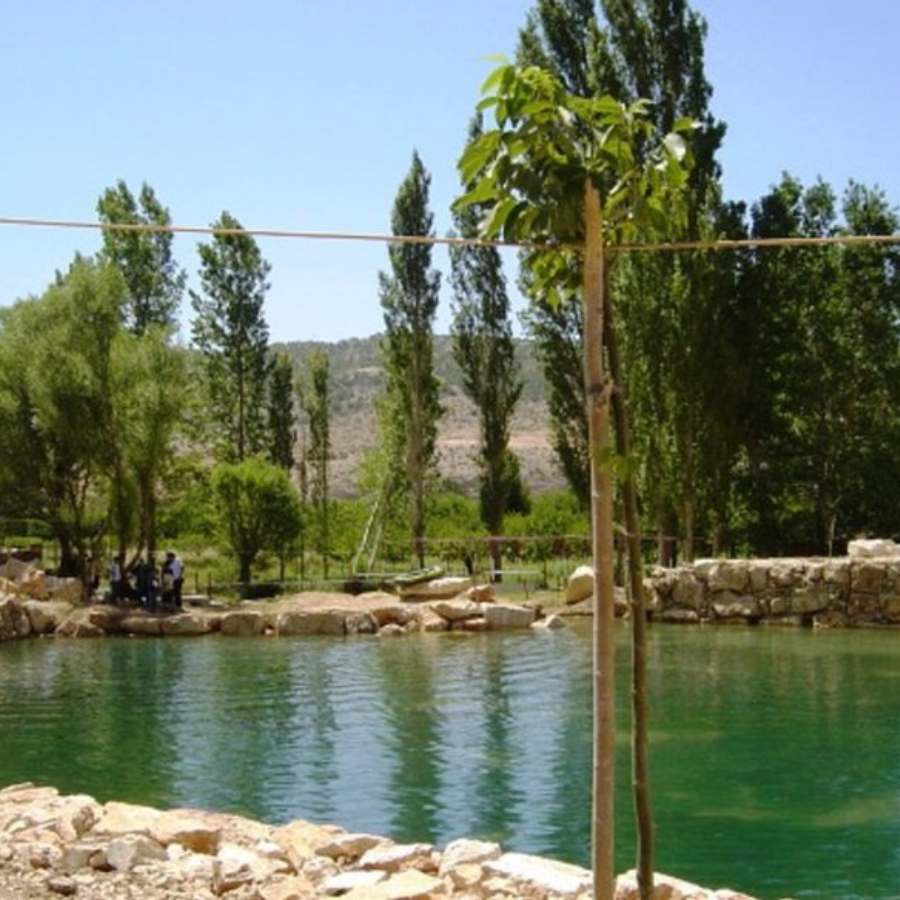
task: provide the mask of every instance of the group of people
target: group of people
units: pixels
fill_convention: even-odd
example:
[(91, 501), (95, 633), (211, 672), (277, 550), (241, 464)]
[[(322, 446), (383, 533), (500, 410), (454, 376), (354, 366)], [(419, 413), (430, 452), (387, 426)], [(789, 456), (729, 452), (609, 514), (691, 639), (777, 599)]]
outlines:
[(178, 555), (171, 551), (166, 553), (165, 559), (161, 568), (157, 566), (155, 558), (152, 554), (145, 560), (141, 554), (131, 566), (126, 566), (124, 555), (120, 554), (113, 558), (108, 568), (108, 575), (111, 602), (118, 604), (133, 601), (150, 612), (154, 612), (161, 607), (167, 609), (181, 609), (185, 567), (183, 562)]

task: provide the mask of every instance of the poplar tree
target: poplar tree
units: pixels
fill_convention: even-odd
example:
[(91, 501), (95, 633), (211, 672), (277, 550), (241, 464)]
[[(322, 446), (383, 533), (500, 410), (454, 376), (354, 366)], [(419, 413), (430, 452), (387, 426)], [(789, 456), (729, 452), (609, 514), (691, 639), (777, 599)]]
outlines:
[[(439, 298), (440, 274), (431, 267), (431, 244), (400, 241), (389, 244), (390, 274), (379, 273), (381, 302), (384, 313), (385, 335), (381, 345), (387, 377), (386, 391), (390, 418), (396, 427), (401, 440), (404, 486), (409, 491), (413, 536), (420, 565), (424, 565), (424, 546), (427, 500), (437, 463), (437, 424), (442, 413), (439, 397), (439, 383), (434, 371), (432, 329)], [(409, 172), (398, 190), (391, 218), (392, 234), (399, 236), (433, 237), (433, 216), (429, 208), (430, 176), (415, 151)]]
[(330, 425), (330, 401), (329, 396), (330, 374), (329, 356), (322, 350), (317, 350), (304, 362), (303, 377), (300, 393), (301, 406), (305, 415), (304, 477), (318, 525), (318, 545), (322, 558), (324, 578), (328, 577), (328, 559), (330, 551), (329, 481), (331, 450)]
[(290, 356), (284, 352), (278, 352), (272, 359), (272, 363), (267, 400), (267, 423), (269, 443), (268, 457), (272, 462), (290, 472), (295, 463), (294, 447), (297, 439), (294, 388), (294, 370)]
[[(511, 421), (523, 387), (516, 358), (510, 318), (510, 305), (499, 252), (496, 248), (453, 244), (450, 249), (452, 282), (454, 297), (451, 331), (453, 356), (462, 371), (464, 392), (477, 408), (479, 419), (480, 517), (491, 536), (502, 536), (504, 519), (512, 498), (522, 495), (518, 462), (509, 446)], [(485, 210), (474, 204), (453, 211), (454, 224), (462, 237), (472, 238), (478, 235), (478, 223)], [(502, 568), (500, 542), (492, 542), (492, 566), (496, 573)], [(476, 139), (482, 131), (478, 116), (470, 126), (469, 141)]]
[(210, 243), (199, 244), (201, 293), (190, 291), (194, 310), (193, 341), (204, 357), (212, 418), (223, 430), (218, 453), (227, 461), (238, 461), (267, 450), (264, 411), (271, 365), (268, 348), (269, 332), (262, 308), (268, 288), (269, 263), (263, 258), (253, 237), (245, 233), (237, 219), (226, 211), (213, 226), (217, 230)]
[(169, 210), (160, 203), (151, 187), (144, 182), (136, 198), (124, 180), (119, 180), (115, 187), (107, 188), (98, 200), (97, 209), (101, 222), (107, 225), (153, 226), (156, 230), (107, 228), (103, 230), (103, 246), (99, 256), (102, 261), (113, 264), (121, 271), (128, 288), (129, 298), (125, 323), (136, 335), (142, 335), (152, 326), (175, 328), (186, 281), (186, 272), (176, 263), (173, 253), (173, 237)]
[[(695, 487), (707, 476), (718, 477), (731, 466), (737, 449), (736, 432), (729, 424), (710, 430), (711, 415), (735, 417), (738, 400), (731, 386), (723, 393), (735, 400), (728, 410), (722, 404), (721, 367), (715, 361), (728, 353), (733, 313), (727, 296), (716, 290), (715, 263), (706, 255), (644, 255), (618, 258), (612, 273), (620, 310), (622, 353), (630, 373), (631, 407), (636, 423), (634, 444), (643, 463), (641, 473), (644, 502), (661, 536), (681, 532), (686, 554), (690, 556), (697, 519), (702, 516)], [(711, 221), (717, 217), (719, 169), (715, 157), (726, 129), (708, 112), (712, 91), (704, 72), (705, 21), (682, 0), (537, 0), (519, 37), (518, 60), (554, 72), (573, 95), (586, 98), (610, 95), (625, 103), (648, 99), (647, 115), (658, 134), (668, 133), (679, 119), (689, 117), (700, 125), (692, 139), (693, 164), (686, 187), (687, 214), (682, 224), (659, 227), (659, 234), (670, 240), (703, 238), (715, 234)], [(574, 367), (580, 338), (577, 311), (558, 316), (538, 311), (532, 320), (540, 326), (532, 333), (549, 382), (554, 434), (564, 437), (559, 443), (561, 465), (577, 494), (587, 482), (587, 460), (577, 411), (584, 403), (566, 395), (580, 380), (576, 367), (567, 379), (552, 371), (568, 361)], [(661, 558), (672, 559), (673, 547), (663, 542)], [(569, 342), (573, 351), (559, 356), (558, 347)], [(524, 282), (528, 290), (530, 260), (526, 257)], [(547, 299), (531, 291), (538, 304)], [(636, 146), (639, 157), (648, 148)]]

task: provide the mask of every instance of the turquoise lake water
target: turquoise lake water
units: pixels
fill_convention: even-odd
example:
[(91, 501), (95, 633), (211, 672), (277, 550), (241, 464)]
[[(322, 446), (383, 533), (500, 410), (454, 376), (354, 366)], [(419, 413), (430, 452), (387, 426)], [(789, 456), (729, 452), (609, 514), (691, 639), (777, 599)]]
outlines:
[[(0, 644), (0, 785), (29, 780), (109, 800), (232, 811), (274, 823), (300, 818), (441, 846), (460, 835), (500, 841), (505, 848), (588, 864), (590, 824), (590, 622), (578, 622), (563, 633), (431, 634), (409, 638), (151, 639), (41, 640)], [(657, 869), (712, 887), (731, 886), (767, 900), (782, 898), (900, 898), (900, 632), (654, 626), (649, 630), (651, 697), (651, 783), (657, 827)], [(633, 866), (633, 825), (628, 787), (628, 630), (620, 624), (619, 789), (617, 804), (617, 860), (620, 871)]]

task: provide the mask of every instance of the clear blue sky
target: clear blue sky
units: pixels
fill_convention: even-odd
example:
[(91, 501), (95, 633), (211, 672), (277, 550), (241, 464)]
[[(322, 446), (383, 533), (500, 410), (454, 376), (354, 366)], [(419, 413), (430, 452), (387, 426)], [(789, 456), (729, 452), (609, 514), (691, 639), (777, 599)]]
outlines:
[[(448, 206), (457, 191), (455, 164), (492, 55), (511, 54), (531, 0), (261, 0), (253, 4), (228, 0), (37, 0), (6, 4), (0, 36), (0, 128), (3, 164), (0, 170), (0, 216), (95, 220), (97, 196), (121, 177), (136, 191), (147, 180), (178, 224), (208, 225), (226, 208), (247, 227), (364, 232), (388, 232), (393, 199), (416, 147), (432, 175), (432, 206), (439, 235), (450, 229)], [(722, 160), (727, 197), (753, 202), (788, 171), (809, 185), (819, 174), (840, 191), (850, 178), (884, 188), (892, 205), (900, 204), (898, 85), (900, 81), (900, 1), (882, 0), (694, 0), (708, 23), (707, 74), (714, 87), (713, 112), (729, 124)], [(266, 312), (273, 340), (329, 340), (370, 335), (382, 329), (376, 274), (388, 264), (384, 245), (260, 240), (262, 251), (273, 267)], [(101, 243), (96, 233), (0, 226), (0, 305), (43, 291), (57, 269), (65, 269), (75, 252), (93, 253)], [(197, 258), (194, 238), (177, 238), (178, 257), (195, 281)], [(450, 293), (445, 290), (436, 330), (447, 331)], [(447, 251), (438, 248), (434, 265), (447, 273)], [(516, 277), (511, 254), (507, 276)]]

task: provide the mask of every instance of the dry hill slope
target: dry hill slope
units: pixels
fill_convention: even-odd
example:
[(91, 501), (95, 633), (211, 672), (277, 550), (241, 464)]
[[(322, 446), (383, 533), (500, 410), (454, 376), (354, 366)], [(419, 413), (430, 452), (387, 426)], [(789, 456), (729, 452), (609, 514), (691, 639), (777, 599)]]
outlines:
[[(364, 454), (377, 440), (375, 401), (384, 388), (384, 376), (379, 353), (379, 335), (364, 339), (354, 339), (332, 343), (296, 342), (278, 346), (290, 354), (298, 368), (313, 349), (324, 349), (330, 360), (332, 408), (331, 433), (333, 456), (331, 472), (332, 492), (337, 497), (356, 496), (358, 469)], [(475, 408), (462, 392), (460, 374), (451, 356), (449, 336), (435, 336), (435, 368), (444, 385), (442, 399), (446, 412), (439, 426), (440, 471), (442, 476), (455, 482), (474, 495), (477, 489), (478, 420)], [(519, 457), (525, 482), (534, 494), (565, 487), (550, 445), (543, 377), (526, 341), (518, 341), (517, 348), (525, 387), (511, 427), (511, 447)]]

